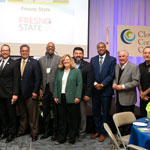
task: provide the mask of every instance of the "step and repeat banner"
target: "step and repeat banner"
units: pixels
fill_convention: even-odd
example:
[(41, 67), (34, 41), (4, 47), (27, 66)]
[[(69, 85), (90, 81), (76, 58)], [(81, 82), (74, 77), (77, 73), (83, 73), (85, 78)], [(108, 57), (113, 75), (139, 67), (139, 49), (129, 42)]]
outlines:
[(123, 50), (127, 50), (128, 51), (130, 56), (138, 57), (142, 57), (143, 55), (143, 50), (146, 46), (150, 46), (150, 26), (136, 26), (122, 25), (118, 25), (117, 28), (117, 51)]

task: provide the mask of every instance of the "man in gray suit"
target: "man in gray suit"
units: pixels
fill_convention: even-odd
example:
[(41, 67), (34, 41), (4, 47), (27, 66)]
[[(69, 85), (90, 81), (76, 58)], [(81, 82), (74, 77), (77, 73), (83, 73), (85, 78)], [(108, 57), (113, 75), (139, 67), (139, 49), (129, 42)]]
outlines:
[[(41, 137), (41, 139), (44, 139), (48, 137), (53, 133), (51, 140), (56, 140), (57, 133), (57, 109), (55, 104), (54, 103), (53, 98), (54, 84), (56, 75), (58, 68), (58, 67), (60, 60), (61, 57), (54, 54), (55, 50), (55, 46), (53, 42), (49, 42), (47, 45), (46, 50), (46, 54), (44, 57), (40, 58), (39, 62), (41, 67), (42, 73), (42, 84), (40, 92), (40, 96), (43, 100), (42, 99), (43, 109), (43, 117), (44, 133)], [(54, 115), (53, 125), (52, 126), (52, 122), (50, 122), (51, 114), (52, 110)]]
[(139, 85), (140, 81), (140, 76), (139, 67), (134, 64), (129, 62), (128, 59), (129, 53), (125, 50), (121, 50), (123, 51), (119, 51), (118, 54), (119, 61), (120, 63), (116, 65), (115, 72), (115, 77), (113, 85), (113, 89), (116, 90), (116, 102), (117, 112), (122, 112), (129, 111), (134, 112), (135, 102), (136, 104), (137, 98), (136, 87)]

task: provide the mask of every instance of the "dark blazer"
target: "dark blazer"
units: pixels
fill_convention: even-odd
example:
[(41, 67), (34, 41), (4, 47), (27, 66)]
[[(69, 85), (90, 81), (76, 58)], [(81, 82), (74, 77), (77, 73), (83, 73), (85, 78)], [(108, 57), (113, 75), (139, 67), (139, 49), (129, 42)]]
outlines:
[(18, 69), (16, 61), (11, 59), (10, 57), (3, 69), (1, 73), (0, 74), (0, 97), (5, 98), (9, 98), (13, 96), (11, 95), (18, 95), (19, 93), (19, 76), (20, 78), (19, 67)]
[(92, 66), (89, 62), (82, 60), (81, 65), (80, 63), (79, 69), (81, 70), (83, 83), (82, 94), (82, 98), (83, 96), (87, 96), (91, 97), (92, 94), (93, 84), (94, 79), (93, 74), (93, 70)]
[[(23, 77), (21, 79), (21, 86), (20, 84), (21, 92), (20, 90), (22, 98), (27, 98), (32, 97), (32, 93), (35, 92), (37, 94), (39, 93), (40, 87), (42, 81), (42, 77), (41, 70), (39, 64), (40, 63), (36, 60), (30, 57), (29, 57), (24, 70)], [(21, 59), (18, 60), (18, 61), (21, 66)]]
[(113, 93), (112, 84), (115, 74), (115, 68), (116, 62), (116, 58), (115, 58), (111, 56), (106, 55), (105, 59), (102, 66), (101, 75), (99, 73), (99, 55), (96, 56), (91, 59), (91, 63), (93, 67), (94, 75), (94, 82), (101, 83), (104, 85), (104, 89), (102, 93), (104, 97), (105, 96), (111, 96)]
[[(73, 69), (71, 70), (70, 70), (67, 81), (66, 86), (65, 92), (66, 98), (66, 103), (74, 103), (74, 99), (77, 98), (81, 98), (82, 88), (82, 78), (81, 71), (78, 69)], [(54, 89), (54, 98), (58, 98), (59, 102), (60, 104), (61, 102), (61, 97), (62, 83), (62, 79), (64, 72), (64, 70), (58, 70), (56, 77)]]

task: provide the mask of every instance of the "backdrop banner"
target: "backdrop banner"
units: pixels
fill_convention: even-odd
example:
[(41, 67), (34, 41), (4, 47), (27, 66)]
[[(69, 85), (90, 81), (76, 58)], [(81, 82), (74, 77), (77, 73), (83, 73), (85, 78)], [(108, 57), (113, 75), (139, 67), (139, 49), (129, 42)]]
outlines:
[(123, 50), (127, 50), (129, 52), (129, 56), (140, 57), (144, 56), (142, 54), (143, 50), (146, 46), (150, 46), (150, 26), (137, 26), (121, 25), (117, 25), (117, 51)]

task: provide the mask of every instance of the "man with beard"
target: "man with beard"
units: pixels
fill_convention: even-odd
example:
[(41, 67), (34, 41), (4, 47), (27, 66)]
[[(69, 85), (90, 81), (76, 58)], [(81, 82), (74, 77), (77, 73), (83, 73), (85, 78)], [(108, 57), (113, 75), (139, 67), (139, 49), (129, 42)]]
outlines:
[[(49, 42), (46, 47), (46, 55), (41, 58), (40, 59), (39, 61), (42, 72), (42, 84), (40, 92), (40, 97), (42, 98), (43, 110), (43, 116), (44, 134), (39, 138), (41, 139), (45, 139), (51, 135), (53, 131), (53, 135), (51, 139), (53, 141), (55, 141), (56, 140), (58, 123), (57, 122), (57, 106), (54, 102), (53, 97), (54, 88), (54, 84), (58, 67), (61, 57), (54, 54), (55, 50), (55, 45), (53, 42)], [(52, 124), (50, 117), (51, 119), (51, 109), (53, 112), (54, 118)], [(53, 130), (52, 128), (53, 126)]]
[(86, 113), (87, 103), (90, 99), (91, 101), (91, 97), (93, 85), (93, 72), (91, 64), (83, 60), (84, 54), (84, 50), (80, 47), (75, 47), (73, 51), (73, 58), (76, 64), (76, 68), (79, 68), (81, 71), (83, 80), (82, 97), (80, 104), (80, 109), (81, 115), (79, 131), (79, 140), (83, 140), (81, 139), (85, 138), (86, 134)]
[(3, 44), (1, 48), (1, 53), (2, 59), (0, 62), (0, 116), (1, 130), (2, 134), (0, 136), (0, 140), (7, 138), (6, 141), (6, 143), (8, 143), (12, 141), (15, 137), (16, 131), (16, 120), (17, 122), (16, 113), (16, 106), (15, 102), (17, 101), (19, 92), (19, 80), (18, 80), (20, 76), (19, 72), (19, 68), (17, 65), (16, 61), (12, 60), (10, 57), (10, 46), (6, 44)]

